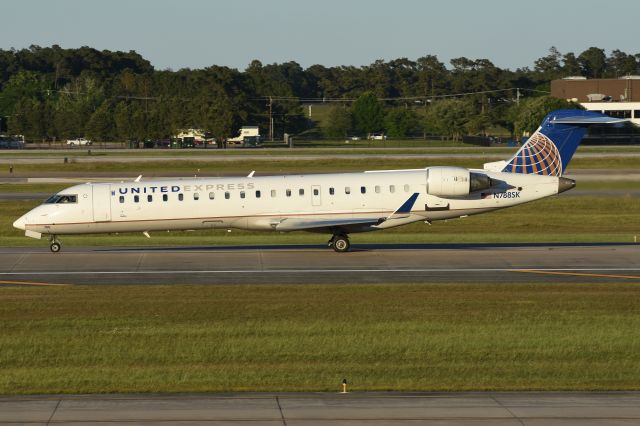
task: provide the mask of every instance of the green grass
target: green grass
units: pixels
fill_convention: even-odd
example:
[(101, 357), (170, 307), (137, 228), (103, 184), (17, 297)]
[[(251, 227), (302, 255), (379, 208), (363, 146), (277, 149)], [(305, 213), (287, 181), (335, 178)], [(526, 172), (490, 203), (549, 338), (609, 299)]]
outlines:
[[(633, 196), (609, 197), (569, 197), (559, 196), (495, 212), (454, 220), (435, 222), (430, 226), (421, 222), (384, 231), (351, 235), (353, 244), (374, 243), (479, 243), (540, 242), (632, 242), (635, 236), (640, 237), (640, 222), (637, 215), (640, 210), (640, 198)], [(163, 232), (151, 233), (152, 238), (148, 239), (139, 234), (62, 236), (65, 245), (234, 245), (259, 244), (323, 244), (327, 238), (323, 235), (299, 232), (285, 234), (260, 232), (210, 230), (193, 232)], [(23, 232), (12, 227), (13, 221), (40, 203), (33, 201), (0, 201), (0, 246), (45, 246), (47, 242), (24, 237)]]
[[(336, 158), (276, 160), (266, 157), (262, 159), (235, 159), (231, 161), (214, 162), (193, 160), (167, 161), (120, 162), (108, 161), (92, 163), (72, 160), (68, 163), (42, 164), (33, 163), (15, 165), (13, 175), (9, 174), (8, 169), (0, 169), (0, 177), (22, 176), (43, 173), (81, 173), (87, 176), (106, 174), (113, 176), (120, 174), (145, 174), (163, 172), (179, 172), (189, 176), (199, 172), (205, 173), (228, 174), (256, 170), (260, 173), (271, 172), (331, 172), (418, 168), (441, 165), (459, 166), (470, 168), (481, 168), (484, 162), (495, 161), (496, 157), (488, 156), (481, 158), (442, 158), (428, 159), (407, 157), (402, 159), (392, 158), (359, 158), (355, 156), (352, 158)], [(640, 169), (640, 157), (574, 158), (568, 172), (575, 169)]]
[(630, 283), (601, 285), (560, 284), (464, 285), (230, 286), (106, 286), (46, 288), (0, 287), (0, 394), (64, 393), (288, 391), (336, 391), (343, 377), (348, 379), (353, 391), (392, 390), (396, 391), (539, 390), (640, 390), (640, 285)]

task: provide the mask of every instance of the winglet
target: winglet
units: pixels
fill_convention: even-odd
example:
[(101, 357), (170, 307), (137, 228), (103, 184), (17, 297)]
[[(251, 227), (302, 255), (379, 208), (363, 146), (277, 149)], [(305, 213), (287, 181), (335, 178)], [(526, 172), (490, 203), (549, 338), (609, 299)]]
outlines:
[(254, 176), (255, 170), (253, 171), (251, 171), (247, 177), (248, 178), (252, 178)]
[(142, 175), (140, 175), (133, 181), (136, 182), (140, 182), (142, 177)]
[(405, 217), (410, 213), (420, 193), (414, 193), (395, 211), (386, 219)]

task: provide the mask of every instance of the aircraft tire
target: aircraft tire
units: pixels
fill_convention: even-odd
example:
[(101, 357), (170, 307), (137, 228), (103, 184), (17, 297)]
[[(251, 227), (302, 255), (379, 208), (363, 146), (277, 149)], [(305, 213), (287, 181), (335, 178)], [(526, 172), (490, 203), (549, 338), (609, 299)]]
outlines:
[(349, 239), (345, 236), (335, 236), (333, 240), (332, 248), (337, 252), (345, 252), (349, 251), (350, 247), (350, 243)]
[(58, 242), (53, 242), (50, 244), (50, 248), (51, 252), (56, 253), (58, 253), (61, 249), (61, 244)]

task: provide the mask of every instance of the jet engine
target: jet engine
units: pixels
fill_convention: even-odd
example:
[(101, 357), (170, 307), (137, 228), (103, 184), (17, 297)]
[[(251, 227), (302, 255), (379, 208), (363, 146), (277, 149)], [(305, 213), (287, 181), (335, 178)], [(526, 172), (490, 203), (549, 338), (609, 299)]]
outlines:
[(467, 169), (459, 167), (430, 167), (426, 170), (427, 176), (427, 193), (438, 197), (449, 198), (465, 196), (473, 192), (481, 190), (489, 189), (492, 185), (491, 179), (487, 175), (480, 173), (472, 172)]

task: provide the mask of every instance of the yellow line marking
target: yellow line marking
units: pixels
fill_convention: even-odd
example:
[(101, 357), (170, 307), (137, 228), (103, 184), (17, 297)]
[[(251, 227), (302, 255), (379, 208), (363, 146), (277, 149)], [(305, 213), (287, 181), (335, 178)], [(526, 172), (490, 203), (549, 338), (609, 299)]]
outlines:
[(10, 281), (0, 280), (0, 285), (2, 284), (17, 285), (40, 286), (69, 286), (69, 284), (47, 283), (40, 282), (16, 281)]
[(634, 279), (640, 279), (640, 276), (619, 275), (605, 274), (582, 273), (578, 272), (571, 272), (549, 271), (527, 270), (513, 270), (513, 272), (529, 273), (538, 274), (556, 275), (575, 276), (591, 277), (608, 278)]

